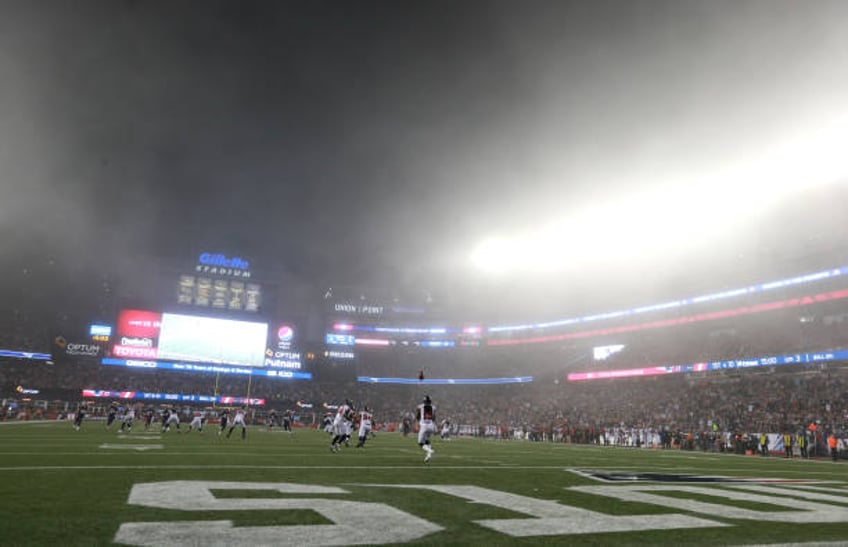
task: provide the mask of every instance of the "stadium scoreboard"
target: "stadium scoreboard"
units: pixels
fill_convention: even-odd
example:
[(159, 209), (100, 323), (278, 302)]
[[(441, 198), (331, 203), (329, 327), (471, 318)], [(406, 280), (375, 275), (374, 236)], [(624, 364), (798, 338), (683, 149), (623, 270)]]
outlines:
[(269, 330), (269, 323), (130, 309), (120, 312), (108, 354), (100, 363), (106, 365), (165, 369), (192, 372), (257, 375), (273, 377), (311, 379), (311, 374), (302, 370), (304, 366), (302, 356), (296, 344), (295, 329), (290, 323), (277, 324)]

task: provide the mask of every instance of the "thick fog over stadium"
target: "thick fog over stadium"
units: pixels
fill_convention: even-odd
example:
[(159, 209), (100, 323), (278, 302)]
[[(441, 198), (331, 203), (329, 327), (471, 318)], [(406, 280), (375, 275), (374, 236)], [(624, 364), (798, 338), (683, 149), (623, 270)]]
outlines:
[(848, 535), (848, 424), (848, 0), (0, 0), (0, 477), (0, 544), (243, 545), (444, 545), (837, 545)]
[[(9, 2), (0, 25), (0, 113), (0, 219), (5, 263), (16, 266), (40, 256), (62, 257), (68, 283), (117, 261), (186, 256), (207, 249), (250, 256), (305, 283), (466, 291), (521, 285), (560, 294), (563, 278), (571, 288), (592, 282), (610, 267), (653, 272), (651, 284), (668, 281), (655, 272), (676, 272), (682, 259), (701, 265), (746, 254), (757, 245), (805, 233), (806, 226), (764, 220), (769, 212), (787, 204), (796, 218), (835, 219), (833, 196), (844, 196), (848, 40), (842, 26), (848, 11), (843, 2), (416, 2), (232, 4), (228, 2), (158, 3), (94, 1), (81, 3)], [(490, 277), (491, 270), (517, 270), (519, 277)], [(804, 200), (818, 186), (809, 210)]]

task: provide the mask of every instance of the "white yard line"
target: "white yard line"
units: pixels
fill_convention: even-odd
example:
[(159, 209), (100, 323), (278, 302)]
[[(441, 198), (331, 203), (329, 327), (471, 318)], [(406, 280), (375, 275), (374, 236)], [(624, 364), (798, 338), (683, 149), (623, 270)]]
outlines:
[[(199, 469), (257, 469), (280, 470), (318, 470), (337, 469), (350, 471), (352, 468), (348, 465), (334, 465), (330, 466), (320, 465), (299, 466), (251, 465), (129, 465), (112, 466), (106, 465), (104, 466), (22, 466), (0, 467), (0, 471), (48, 470), (123, 469)], [(426, 468), (416, 460), (407, 465), (401, 466), (368, 466), (367, 471), (380, 470), (399, 470), (432, 469), (467, 470), (537, 470), (541, 469), (562, 470), (562, 466), (453, 466), (428, 464)], [(181, 454), (167, 453), (147, 453), (143, 457), (158, 455), (198, 455), (195, 453)], [(97, 452), (99, 456), (119, 454), (108, 454)], [(126, 457), (126, 453), (119, 456)]]

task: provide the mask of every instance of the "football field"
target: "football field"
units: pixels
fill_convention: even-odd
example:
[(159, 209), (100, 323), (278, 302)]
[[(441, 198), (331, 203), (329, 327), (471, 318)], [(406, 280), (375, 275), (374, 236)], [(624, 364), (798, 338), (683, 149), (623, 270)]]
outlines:
[(473, 439), (434, 440), (435, 455), (427, 465), (414, 437), (381, 432), (363, 448), (348, 447), (332, 454), (327, 433), (299, 429), (293, 436), (252, 426), (243, 441), (236, 430), (229, 439), (217, 435), (217, 426), (189, 434), (144, 432), (138, 424), (129, 435), (105, 430), (102, 422), (87, 422), (79, 432), (65, 422), (0, 424), (0, 545), (334, 545), (357, 544), (497, 545), (518, 544), (621, 545), (842, 544), (848, 541), (848, 461), (805, 460), (706, 453)]

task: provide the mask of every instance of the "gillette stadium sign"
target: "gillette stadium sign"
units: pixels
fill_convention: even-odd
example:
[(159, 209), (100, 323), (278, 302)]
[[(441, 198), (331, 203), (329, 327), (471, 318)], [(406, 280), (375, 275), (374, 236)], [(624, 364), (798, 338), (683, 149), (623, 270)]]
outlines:
[(251, 277), (250, 268), (250, 262), (240, 257), (228, 257), (224, 254), (212, 253), (201, 253), (198, 258), (198, 263), (195, 268), (195, 272), (222, 275), (228, 275), (247, 278)]

